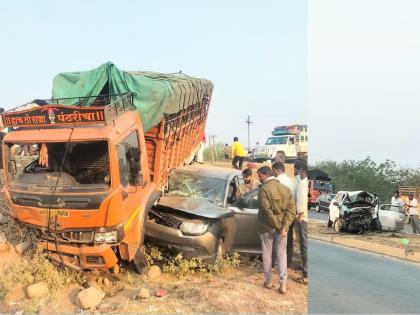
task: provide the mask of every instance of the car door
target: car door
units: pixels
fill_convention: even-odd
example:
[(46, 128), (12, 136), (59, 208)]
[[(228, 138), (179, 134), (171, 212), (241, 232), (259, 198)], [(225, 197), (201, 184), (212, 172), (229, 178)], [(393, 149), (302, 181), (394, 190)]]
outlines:
[(261, 246), (257, 228), (258, 226), (258, 189), (255, 189), (247, 194), (231, 206), (229, 208), (235, 212), (234, 221), (235, 219), (236, 230), (233, 244), (232, 251), (237, 251), (243, 253), (253, 253), (257, 254), (261, 253)]
[(335, 197), (335, 198), (331, 200), (329, 207), (329, 220), (333, 222), (339, 217), (340, 209), (339, 211), (339, 206), (343, 200), (344, 194), (339, 192)]
[(405, 214), (399, 211), (390, 210), (392, 209), (392, 208), (390, 204), (383, 204), (379, 206), (378, 217), (379, 215), (379, 221), (381, 222), (382, 230), (392, 230), (397, 231), (402, 230), (404, 229), (405, 219)]

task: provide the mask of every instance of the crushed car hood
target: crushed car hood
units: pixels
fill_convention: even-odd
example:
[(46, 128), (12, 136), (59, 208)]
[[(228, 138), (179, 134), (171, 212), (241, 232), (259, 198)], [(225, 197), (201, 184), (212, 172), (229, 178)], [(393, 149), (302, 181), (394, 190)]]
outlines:
[(234, 213), (232, 210), (216, 206), (207, 200), (204, 199), (189, 197), (169, 196), (165, 196), (160, 199), (158, 203), (158, 207), (165, 207), (195, 215), (208, 218), (212, 218), (216, 219), (221, 218), (230, 217), (234, 215)]

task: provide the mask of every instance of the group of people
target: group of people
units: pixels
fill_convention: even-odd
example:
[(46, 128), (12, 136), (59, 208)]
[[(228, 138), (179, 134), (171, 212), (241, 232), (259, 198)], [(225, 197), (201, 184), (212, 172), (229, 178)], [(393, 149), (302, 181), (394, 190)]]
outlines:
[(307, 283), (308, 269), (307, 246), (308, 190), (308, 173), (306, 161), (298, 159), (294, 165), (294, 179), (286, 175), (284, 162), (276, 162), (270, 167), (265, 165), (257, 170), (259, 182), (253, 178), (251, 170), (247, 168), (242, 172), (245, 183), (238, 188), (238, 195), (243, 195), (248, 191), (259, 187), (258, 202), (259, 206), (258, 217), (258, 230), (261, 243), (263, 263), (264, 279), (263, 286), (269, 289), (273, 287), (272, 280), (272, 267), (278, 266), (280, 287), (279, 292), (283, 294), (287, 292), (287, 268), (293, 268), (293, 238), (294, 228), (297, 231), (303, 268), (302, 283)]
[(401, 210), (405, 212), (409, 218), (409, 222), (411, 222), (412, 229), (414, 234), (420, 234), (419, 214), (418, 207), (418, 202), (416, 198), (415, 199), (413, 194), (409, 194), (409, 201), (410, 202), (406, 203), (401, 199), (399, 191), (394, 191), (394, 195), (391, 199), (391, 210), (397, 211), (401, 211)]

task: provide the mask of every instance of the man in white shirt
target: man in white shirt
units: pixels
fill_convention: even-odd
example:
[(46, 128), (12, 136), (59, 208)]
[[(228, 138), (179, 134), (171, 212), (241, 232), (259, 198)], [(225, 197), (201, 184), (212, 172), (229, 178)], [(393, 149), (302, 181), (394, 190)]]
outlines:
[[(287, 187), (288, 187), (296, 203), (296, 197), (297, 189), (298, 185), (295, 178), (289, 177), (285, 172), (285, 167), (283, 162), (275, 162), (272, 166), (273, 173), (280, 182)], [(293, 255), (293, 234), (294, 220), (290, 226), (289, 225), (287, 244), (287, 267), (292, 269)], [(275, 265), (274, 261), (272, 265)]]
[(297, 216), (295, 222), (299, 236), (300, 240), (300, 250), (302, 259), (303, 267), (303, 275), (302, 282), (307, 284), (308, 270), (307, 247), (308, 239), (307, 241), (308, 231), (307, 223), (308, 217), (308, 170), (306, 162), (303, 160), (299, 159), (295, 162), (294, 169), (295, 176), (299, 176), (300, 180), (298, 186), (296, 196), (296, 204)]
[(395, 191), (394, 194), (394, 195), (391, 199), (391, 206), (390, 210), (395, 211), (403, 211), (402, 207), (404, 206), (404, 202), (401, 200), (400, 196), (399, 191)]
[(411, 219), (411, 222), (414, 235), (415, 234), (419, 234), (420, 232), (419, 219), (418, 220), (419, 215), (418, 208), (418, 203), (416, 198), (414, 198), (413, 194), (410, 194), (409, 197), (409, 206), (408, 213)]

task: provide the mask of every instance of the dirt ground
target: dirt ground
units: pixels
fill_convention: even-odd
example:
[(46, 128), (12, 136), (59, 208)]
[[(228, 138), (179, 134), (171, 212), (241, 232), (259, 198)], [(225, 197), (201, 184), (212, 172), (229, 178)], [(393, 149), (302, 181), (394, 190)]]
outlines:
[[(372, 232), (366, 233), (359, 235), (344, 233), (338, 233), (332, 228), (328, 228), (325, 223), (309, 222), (309, 234), (311, 237), (318, 236), (330, 236), (334, 238), (360, 240), (367, 241), (373, 244), (385, 245), (391, 247), (400, 249), (404, 249), (408, 251), (420, 251), (420, 235), (409, 234), (400, 232), (379, 232)], [(402, 239), (406, 239), (409, 241), (409, 245), (403, 245), (401, 242)]]
[[(136, 273), (131, 265), (122, 265), (120, 274), (98, 273), (69, 274), (65, 271), (49, 270), (45, 273), (41, 268), (45, 269), (45, 265), (38, 267), (32, 255), (34, 247), (26, 246), (23, 254), (14, 250), (24, 243), (33, 245), (33, 236), (26, 230), (13, 223), (7, 214), (7, 206), (0, 197), (0, 233), (4, 232), (10, 248), (0, 250), (0, 271), (4, 278), (12, 272), (23, 274), (10, 279), (20, 279), (7, 288), (0, 286), (0, 313), (17, 314), (27, 313), (62, 314), (80, 313), (81, 309), (76, 304), (76, 296), (83, 289), (90, 286), (98, 286), (106, 295), (96, 310), (83, 311), (90, 313), (153, 313), (157, 314), (176, 313), (236, 314), (243, 313), (274, 314), (307, 314), (307, 286), (298, 282), (302, 272), (289, 270), (288, 292), (285, 296), (276, 291), (277, 286), (270, 290), (262, 287), (263, 280), (262, 265), (259, 258), (242, 257), (240, 266), (217, 272), (197, 272), (181, 278), (174, 274), (166, 273), (152, 280)], [(63, 283), (55, 287), (50, 285), (48, 297), (41, 299), (29, 299), (26, 292), (27, 286), (35, 282), (36, 278), (41, 278), (40, 273), (45, 278), (56, 277), (58, 282)], [(141, 288), (147, 289), (150, 293), (150, 297), (142, 299), (136, 298)], [(164, 289), (164, 297), (156, 297), (157, 289)], [(273, 283), (278, 284), (277, 272), (273, 271)], [(109, 280), (108, 285), (104, 284), (104, 277)], [(34, 274), (32, 268), (38, 268)]]

